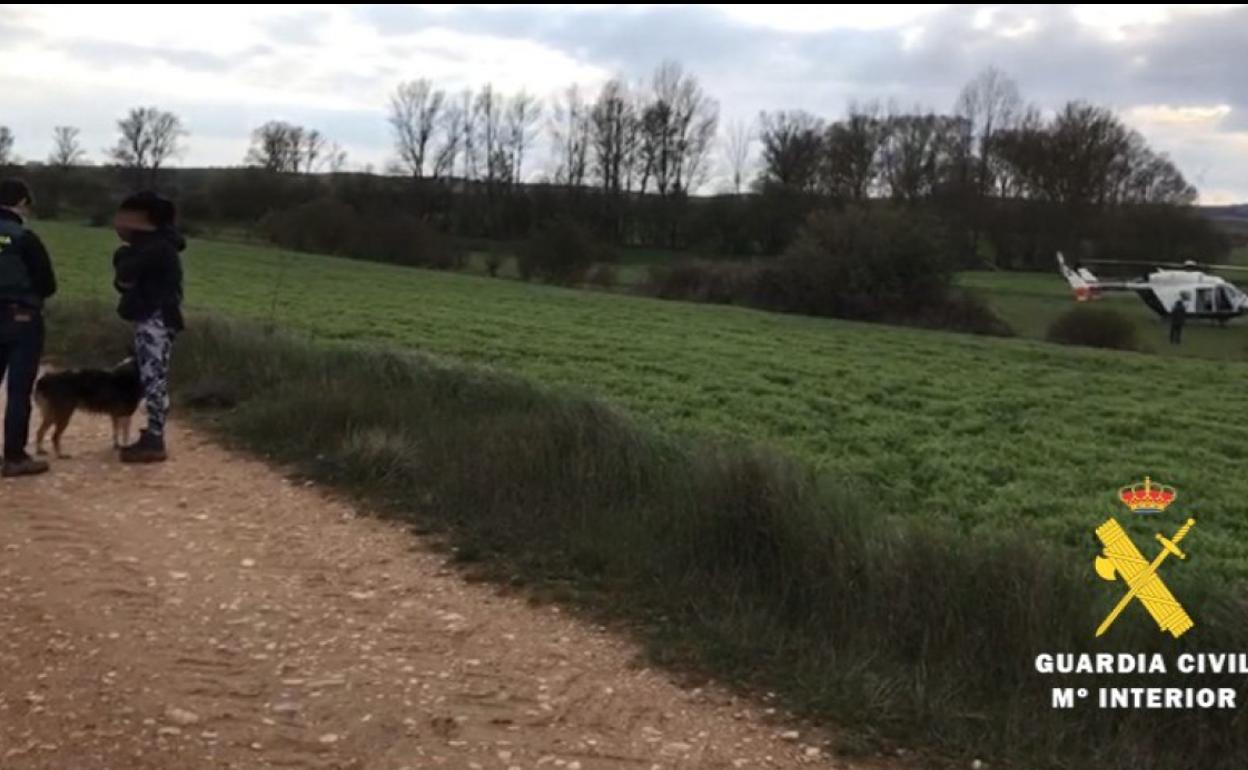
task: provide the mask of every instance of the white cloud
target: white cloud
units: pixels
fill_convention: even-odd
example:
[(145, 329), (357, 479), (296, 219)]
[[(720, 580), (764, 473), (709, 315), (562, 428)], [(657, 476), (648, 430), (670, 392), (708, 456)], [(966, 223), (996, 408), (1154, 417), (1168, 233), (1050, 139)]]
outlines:
[(52, 125), (78, 124), (93, 155), (112, 141), (115, 119), (131, 106), (150, 103), (182, 113), (192, 131), (184, 164), (238, 163), (254, 125), (276, 117), (316, 126), (349, 147), (354, 161), (382, 166), (391, 153), (384, 114), (388, 94), (400, 80), (427, 76), (449, 91), (491, 83), (506, 93), (522, 89), (544, 97), (574, 81), (592, 87), (617, 71), (636, 80), (665, 58), (682, 59), (721, 103), (724, 116), (753, 116), (759, 109), (802, 108), (833, 118), (850, 100), (875, 98), (947, 108), (964, 80), (989, 63), (1005, 67), (1042, 108), (1051, 109), (1070, 97), (1114, 105), (1162, 151), (1168, 151), (1209, 196), (1231, 194), (1248, 200), (1248, 101), (1234, 73), (1248, 67), (1248, 56), (1233, 30), (1248, 17), (1226, 5), (1001, 5), (973, 7), (909, 4), (663, 6), (659, 5), (481, 6), (216, 5), (69, 6), (9, 5), (0, 24), (0, 58), (20, 64), (0, 68), (5, 123), (15, 128), (18, 152), (30, 159), (47, 154)]
[(729, 4), (713, 6), (732, 18), (758, 26), (786, 32), (812, 32), (838, 29), (861, 30), (891, 29), (914, 24), (924, 17), (940, 11), (947, 4), (842, 4), (820, 5), (786, 4)]
[(1182, 127), (1201, 126), (1209, 128), (1215, 127), (1231, 114), (1232, 108), (1225, 104), (1206, 106), (1177, 106), (1163, 104), (1159, 105), (1141, 105), (1128, 109), (1125, 116), (1130, 122), (1147, 126), (1169, 126)]
[(1240, 7), (1236, 4), (1080, 4), (1073, 7), (1074, 18), (1082, 24), (1096, 30), (1111, 40), (1124, 40), (1133, 35), (1146, 34), (1184, 14), (1197, 14)]

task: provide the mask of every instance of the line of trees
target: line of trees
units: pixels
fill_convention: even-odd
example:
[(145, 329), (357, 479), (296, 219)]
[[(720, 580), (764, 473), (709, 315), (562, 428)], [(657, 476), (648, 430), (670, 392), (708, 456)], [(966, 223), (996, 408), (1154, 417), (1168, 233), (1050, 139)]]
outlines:
[(335, 142), (329, 140), (317, 130), (294, 125), (284, 121), (273, 120), (264, 124), (253, 131), (251, 146), (245, 157), (245, 163), (274, 173), (318, 173), (324, 171), (335, 173), (342, 172), (346, 162), (346, 152)]
[(549, 115), (541, 101), (524, 91), (509, 96), (498, 93), (492, 86), (451, 94), (424, 78), (401, 84), (391, 97), (388, 112), (397, 158), (393, 168), (416, 179), (456, 177), (463, 180), (514, 185), (524, 180), (524, 158), (534, 145), (543, 123), (551, 142), (546, 181), (573, 187), (593, 184), (608, 192), (654, 192), (661, 196), (693, 192), (705, 182), (718, 123), (719, 106), (703, 89), (696, 78), (672, 61), (660, 66), (646, 85), (631, 87), (619, 78), (606, 83), (591, 103), (578, 85), (572, 85), (551, 100)]
[[(992, 68), (964, 87), (950, 115), (916, 109), (905, 111), (872, 103), (851, 105), (845, 118), (829, 123), (801, 110), (760, 114), (761, 167), (756, 189), (793, 209), (805, 210), (800, 199), (828, 200), (840, 204), (885, 198), (903, 206), (930, 205), (955, 213), (962, 226), (967, 254), (979, 254), (982, 236), (1011, 205), (1026, 201), (1060, 219), (1061, 236), (1076, 239), (1107, 209), (1131, 206), (1186, 206), (1196, 201), (1196, 190), (1168, 158), (1151, 150), (1140, 134), (1124, 125), (1111, 110), (1082, 102), (1069, 102), (1047, 120), (1035, 107), (1025, 106), (1014, 83)], [(782, 221), (776, 239), (781, 242), (793, 231)]]
[[(701, 190), (710, 175), (717, 139), (721, 151), (719, 160), (733, 193), (772, 188), (852, 202), (884, 197), (910, 204), (953, 191), (983, 199), (1029, 198), (1079, 206), (1142, 202), (1185, 204), (1194, 201), (1196, 192), (1167, 158), (1152, 151), (1138, 133), (1124, 126), (1111, 110), (1073, 101), (1046, 120), (1037, 108), (1024, 105), (1015, 83), (994, 68), (986, 70), (963, 89), (951, 114), (870, 103), (852, 104), (844, 118), (829, 122), (802, 110), (762, 112), (755, 122), (734, 121), (720, 136), (718, 103), (678, 64), (666, 61), (645, 84), (633, 86), (618, 78), (606, 82), (592, 99), (576, 84), (553, 97), (549, 106), (525, 91), (506, 96), (491, 86), (451, 94), (424, 78), (400, 84), (389, 100), (387, 120), (393, 132), (395, 159), (387, 170), (417, 179), (481, 181), (493, 186), (515, 186), (525, 181), (526, 163), (543, 128), (549, 140), (548, 171), (537, 180), (567, 187), (597, 187), (606, 193), (678, 196)], [(243, 163), (277, 173), (341, 172), (345, 166), (345, 151), (318, 131), (275, 119), (255, 128)], [(118, 121), (117, 143), (106, 150), (108, 159), (147, 182), (183, 151), (187, 130), (179, 115), (153, 107), (137, 107)], [(87, 158), (75, 127), (57, 126), (49, 166), (81, 165)], [(0, 125), (0, 165), (15, 163), (12, 131)], [(759, 154), (757, 175), (752, 174), (756, 144)]]
[[(1112, 240), (1166, 258), (1207, 254), (1219, 245), (1188, 211), (1197, 194), (1175, 165), (1107, 109), (1075, 100), (1048, 116), (1025, 102), (1013, 80), (991, 67), (968, 83), (948, 112), (861, 101), (832, 121), (799, 109), (762, 112), (753, 120), (720, 125), (719, 105), (680, 64), (665, 61), (643, 82), (610, 79), (594, 93), (572, 84), (545, 102), (524, 91), (506, 95), (490, 85), (452, 93), (423, 78), (397, 86), (386, 109), (394, 150), (387, 177), (345, 174), (346, 153), (318, 130), (275, 119), (253, 129), (240, 178), (221, 171), (213, 183), (188, 191), (202, 217), (252, 221), (321, 196), (418, 217), (444, 232), (471, 237), (522, 238), (556, 217), (574, 219), (607, 242), (752, 256), (782, 254), (813, 210), (862, 204), (898, 206), (932, 211), (947, 225), (966, 264), (989, 262), (1005, 267), (1039, 266), (1055, 246), (1104, 252)], [(185, 150), (186, 127), (178, 115), (153, 107), (139, 107), (118, 121), (118, 141), (105, 152), (128, 186), (156, 186), (168, 164)], [(86, 158), (76, 128), (58, 125), (47, 166), (64, 172)], [(0, 126), (0, 165), (12, 163), (13, 133)], [(717, 166), (725, 194), (697, 199)], [(533, 158), (542, 137), (548, 152), (544, 169)]]

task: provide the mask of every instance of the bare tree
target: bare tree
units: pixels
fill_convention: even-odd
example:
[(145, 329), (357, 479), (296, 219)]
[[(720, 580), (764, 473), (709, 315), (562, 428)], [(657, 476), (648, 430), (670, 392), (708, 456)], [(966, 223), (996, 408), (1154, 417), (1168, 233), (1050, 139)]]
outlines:
[[(435, 90), (428, 79), (420, 79), (401, 84), (391, 98), (389, 121), (394, 131), (396, 148), (400, 162), (410, 175), (418, 179), (426, 174), (426, 163), (435, 133), (441, 124), (446, 98), (445, 92), (439, 89)], [(433, 157), (432, 174), (436, 179), (440, 171), (445, 171)]]
[(637, 103), (625, 84), (620, 79), (612, 79), (603, 86), (590, 114), (590, 141), (593, 153), (594, 173), (605, 192), (616, 194), (631, 190), (634, 165), (638, 158), (639, 144), (640, 118)]
[(324, 155), (325, 167), (333, 174), (338, 174), (345, 170), (347, 162), (347, 153), (345, 149), (335, 141), (329, 143)]
[(852, 103), (846, 118), (829, 126), (824, 141), (825, 154), (822, 166), (822, 191), (839, 200), (862, 202), (869, 197), (879, 178), (879, 164), (881, 148), (887, 136), (885, 123), (880, 116), (880, 106), (876, 103), (859, 104)]
[(472, 180), (477, 178), (479, 155), (477, 136), (480, 119), (476, 101), (471, 89), (465, 89), (460, 96), (458, 131), (459, 139), (457, 143), (463, 160), (463, 179)]
[(523, 181), (523, 162), (526, 152), (536, 139), (537, 129), (542, 113), (542, 106), (539, 100), (521, 90), (508, 101), (506, 110), (504, 142), (509, 159), (512, 183), (518, 184)]
[(814, 191), (817, 185), (822, 147), (822, 120), (802, 110), (793, 110), (759, 114), (762, 173), (763, 181), (793, 192), (805, 193)]
[(494, 88), (491, 84), (487, 84), (476, 97), (474, 105), (479, 150), (483, 155), (485, 166), (485, 180), (490, 186), (511, 180), (510, 156), (505, 149), (504, 120), (505, 99)]
[(642, 114), (641, 123), (643, 168), (642, 191), (652, 177), (661, 196), (679, 192), (686, 193), (698, 187), (705, 178), (706, 164), (718, 123), (718, 104), (705, 93), (695, 77), (685, 73), (678, 63), (669, 61), (660, 65), (653, 76), (651, 97)]
[(316, 129), (304, 129), (297, 157), (298, 164), (295, 170), (311, 174), (319, 171), (325, 166), (328, 159), (327, 153), (330, 148), (329, 140)]
[(751, 156), (753, 145), (757, 137), (755, 125), (752, 121), (738, 119), (728, 123), (724, 144), (724, 162), (732, 182), (734, 194), (740, 194), (752, 163)]
[(316, 173), (328, 166), (332, 167), (334, 162), (333, 153), (339, 150), (337, 143), (332, 143), (317, 130), (294, 125), (283, 121), (270, 121), (252, 131), (252, 144), (245, 158), (245, 163), (278, 173)]
[(456, 162), (460, 154), (462, 146), (461, 142), (465, 133), (464, 125), (467, 119), (464, 109), (464, 105), (458, 102), (448, 102), (442, 116), (443, 141), (434, 155), (432, 176), (436, 179), (453, 175)]
[(554, 182), (575, 188), (583, 185), (587, 173), (590, 136), (590, 110), (585, 102), (578, 85), (573, 84), (553, 100), (549, 127), (553, 146)]
[(86, 154), (79, 140), (80, 132), (78, 128), (70, 126), (56, 126), (53, 131), (53, 138), (54, 146), (48, 160), (49, 165), (62, 169), (80, 165), (85, 158)]
[(1000, 152), (1013, 177), (1020, 181), (1024, 196), (1060, 204), (1075, 216), (1105, 206), (1142, 203), (1185, 205), (1194, 201), (1196, 192), (1169, 160), (1150, 149), (1141, 135), (1125, 126), (1111, 110), (1081, 102), (1069, 102), (1047, 125), (1034, 113), (1019, 128), (1000, 134)]
[(694, 97), (690, 95), (691, 100), (682, 104), (676, 115), (681, 118), (677, 142), (678, 160), (675, 188), (686, 193), (695, 191), (703, 185), (709, 172), (709, 162), (717, 130), (718, 120), (718, 104), (709, 98), (697, 97), (698, 101), (691, 101)]
[(1197, 192), (1168, 157), (1154, 152), (1138, 132), (1129, 129), (1127, 145), (1123, 156), (1116, 165), (1114, 187), (1109, 197), (1116, 202), (1127, 203), (1167, 204), (1177, 206), (1192, 205), (1196, 200)]
[(182, 152), (181, 141), (187, 134), (179, 117), (172, 113), (152, 107), (132, 108), (126, 117), (118, 121), (119, 137), (117, 144), (110, 150), (110, 155), (119, 165), (131, 171), (136, 181), (140, 183), (154, 184), (158, 172), (162, 165)]
[(989, 67), (981, 72), (962, 89), (955, 104), (955, 115), (965, 120), (972, 153), (976, 159), (976, 167), (972, 184), (979, 199), (987, 198), (994, 184), (995, 149), (994, 144), (1000, 132), (1013, 130), (1024, 113), (1023, 103), (1015, 82), (995, 67)]
[(908, 113), (901, 113), (893, 108), (885, 123), (884, 138), (880, 151), (880, 168), (883, 182), (889, 194), (894, 200), (911, 203), (930, 197), (939, 181), (941, 145), (938, 116), (917, 108)]
[(0, 166), (7, 165), (13, 161), (12, 150), (14, 142), (14, 136), (11, 130), (6, 126), (0, 126)]
[(1018, 127), (1026, 114), (1017, 86), (1013, 80), (994, 67), (987, 67), (963, 87), (955, 103), (954, 112), (963, 122), (965, 130), (959, 147), (961, 163), (956, 184), (966, 198), (967, 248), (970, 258), (978, 257), (981, 234), (988, 224), (990, 213), (990, 200), (994, 195), (1003, 196), (1018, 181), (1009, 179), (1010, 167), (1004, 162), (1001, 152), (1002, 137)]
[(247, 163), (277, 173), (295, 173), (300, 169), (304, 142), (304, 129), (282, 121), (269, 121), (252, 131), (252, 145), (249, 149), (245, 159)]

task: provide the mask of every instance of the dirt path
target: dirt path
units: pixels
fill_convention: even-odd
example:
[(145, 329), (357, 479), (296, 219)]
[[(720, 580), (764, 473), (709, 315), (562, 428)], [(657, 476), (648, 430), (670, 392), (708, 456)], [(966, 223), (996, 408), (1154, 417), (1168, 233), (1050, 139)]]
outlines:
[(230, 455), (187, 427), (173, 426), (174, 462), (158, 467), (124, 467), (107, 450), (107, 421), (78, 414), (65, 439), (76, 458), (57, 462), (49, 476), (0, 483), (0, 767), (4, 770), (195, 770), (199, 768), (532, 768), (597, 769), (846, 767), (769, 721), (764, 709), (713, 689), (683, 690), (639, 661), (636, 649), (598, 628), (463, 579), (444, 565), (446, 560), (404, 530), (364, 516), (315, 489), (294, 484), (257, 462)]

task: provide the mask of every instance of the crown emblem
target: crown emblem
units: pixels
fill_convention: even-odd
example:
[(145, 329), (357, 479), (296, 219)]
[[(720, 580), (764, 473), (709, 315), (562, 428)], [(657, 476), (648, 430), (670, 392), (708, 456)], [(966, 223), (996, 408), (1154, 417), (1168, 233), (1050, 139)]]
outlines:
[(1162, 512), (1177, 498), (1177, 492), (1174, 487), (1153, 483), (1147, 475), (1143, 482), (1121, 488), (1119, 492), (1119, 498), (1133, 513), (1144, 514), (1153, 514)]

